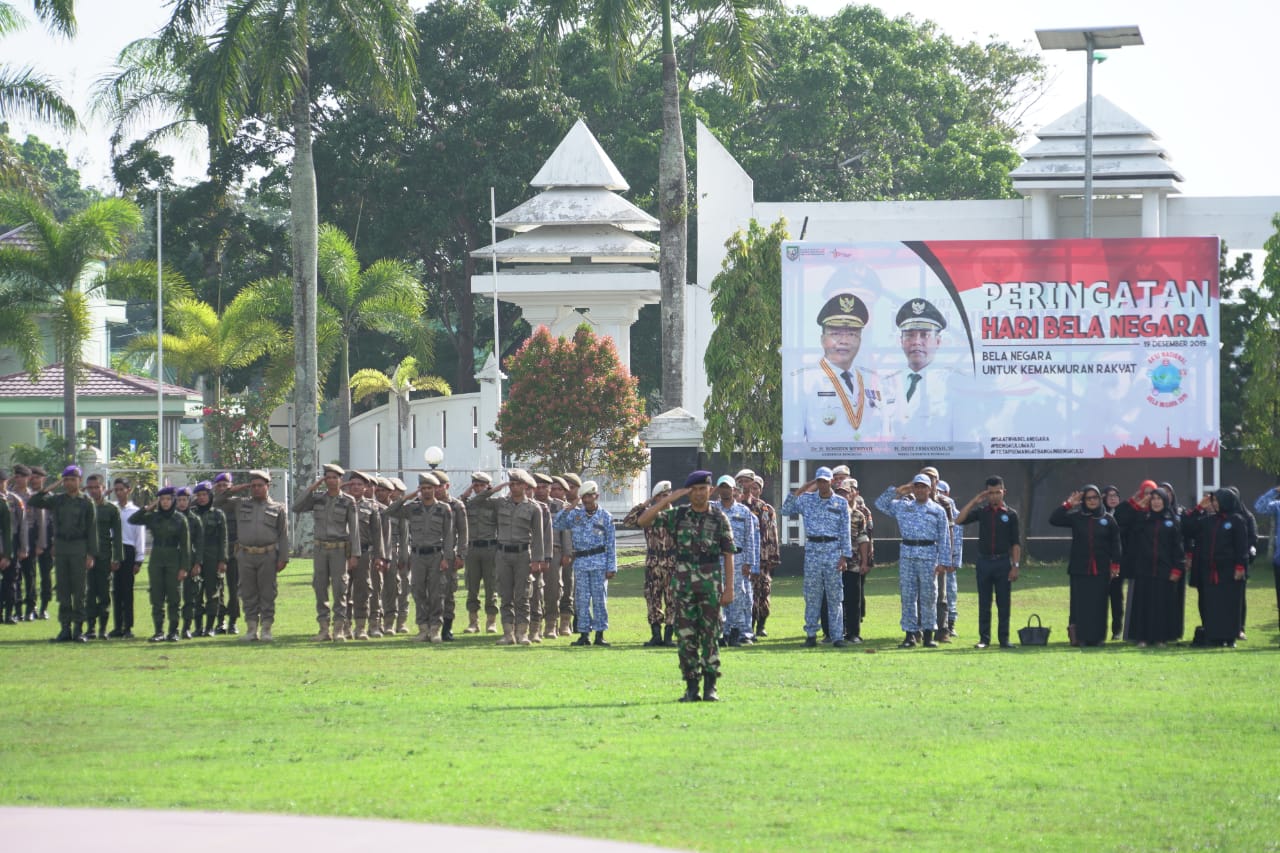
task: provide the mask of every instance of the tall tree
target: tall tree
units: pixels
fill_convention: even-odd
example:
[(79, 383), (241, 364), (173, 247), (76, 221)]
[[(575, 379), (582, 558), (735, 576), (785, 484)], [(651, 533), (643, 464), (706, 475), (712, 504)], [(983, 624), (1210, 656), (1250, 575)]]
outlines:
[(416, 391), (432, 392), (447, 397), (451, 392), (448, 383), (440, 377), (424, 373), (416, 358), (408, 356), (400, 362), (390, 376), (374, 369), (362, 369), (350, 377), (350, 390), (357, 402), (372, 396), (385, 393), (395, 398), (397, 417), (397, 471), (400, 477), (404, 476), (403, 438), (409, 424), (409, 407), (411, 392)]
[(1246, 443), (1244, 428), (1245, 395), (1225, 393), (1228, 388), (1252, 389), (1254, 365), (1243, 357), (1249, 332), (1262, 318), (1265, 287), (1255, 287), (1251, 253), (1243, 253), (1231, 259), (1226, 243), (1220, 245), (1219, 280), (1219, 333), (1220, 343), (1219, 366), (1219, 387), (1224, 390), (1220, 395), (1219, 427), (1222, 454), (1233, 459), (1239, 459)]
[[(297, 483), (315, 480), (318, 436), (317, 249), (319, 225), (312, 143), (314, 105), (324, 97), (366, 98), (393, 110), (401, 119), (413, 114), (416, 38), (413, 16), (405, 0), (174, 0), (171, 17), (159, 37), (167, 44), (186, 44), (202, 34), (208, 24), (219, 22), (210, 38), (211, 60), (200, 65), (199, 102), (214, 105), (214, 126), (220, 139), (230, 138), (246, 118), (259, 116), (286, 128), (292, 133), (291, 218), (297, 433)], [(319, 51), (329, 54), (347, 72), (341, 89), (323, 90), (311, 85), (312, 56)]]
[[(0, 221), (28, 223), (24, 233), (28, 246), (0, 245), (0, 339), (14, 346), (22, 354), (25, 370), (34, 375), (40, 370), (43, 356), (39, 318), (46, 317), (57, 357), (63, 364), (64, 409), (63, 437), (76, 436), (77, 406), (76, 388), (84, 365), (83, 349), (92, 331), (91, 300), (95, 295), (150, 294), (155, 281), (155, 266), (145, 263), (103, 264), (121, 253), (129, 236), (139, 228), (143, 217), (137, 207), (122, 199), (103, 199), (59, 222), (42, 202), (28, 195), (0, 192)], [(69, 453), (75, 454), (74, 442), (68, 441)]]
[[(69, 131), (79, 125), (74, 109), (59, 93), (55, 83), (49, 78), (36, 72), (31, 68), (14, 68), (0, 63), (0, 115), (24, 115)], [(52, 31), (72, 38), (77, 31), (73, 0), (34, 0), (33, 4), (37, 17)], [(0, 1), (0, 38), (22, 29), (26, 22), (13, 3)]]
[(1246, 330), (1241, 361), (1251, 372), (1248, 383), (1234, 386), (1244, 390), (1242, 434), (1243, 454), (1248, 463), (1267, 472), (1280, 471), (1280, 432), (1276, 429), (1280, 421), (1280, 213), (1271, 219), (1275, 232), (1264, 244), (1263, 276), (1255, 293), (1256, 319)]
[(781, 242), (789, 236), (783, 219), (766, 229), (753, 219), (746, 233), (739, 231), (726, 243), (728, 250), (721, 273), (711, 282), (712, 314), (716, 324), (703, 359), (711, 392), (705, 405), (704, 444), (727, 455), (737, 452), (761, 454), (768, 470), (780, 466), (782, 425), (781, 388)]
[(357, 253), (346, 235), (334, 225), (320, 227), (318, 245), (319, 273), (323, 286), (324, 301), (334, 309), (339, 324), (340, 348), (338, 356), (339, 382), (339, 463), (345, 467), (350, 461), (351, 390), (350, 353), (353, 337), (362, 330), (375, 330), (406, 339), (425, 330), (426, 295), (411, 267), (402, 261), (386, 259), (377, 261), (362, 271)]
[[(539, 0), (535, 5), (541, 14), (543, 37), (557, 40), (565, 30), (585, 23), (616, 60), (615, 66), (620, 77), (636, 59), (650, 51), (647, 37), (655, 20), (660, 28), (660, 50), (662, 106), (658, 181), (661, 307), (663, 349), (662, 372), (663, 404), (669, 409), (683, 404), (684, 289), (687, 281), (688, 219), (687, 161), (681, 119), (681, 82), (677, 60), (675, 26), (681, 22), (673, 12), (673, 1), (637, 2), (630, 0)], [(729, 87), (753, 95), (756, 81), (763, 75), (765, 53), (757, 38), (753, 11), (767, 4), (748, 0), (686, 0), (681, 9), (689, 14), (699, 47)]]

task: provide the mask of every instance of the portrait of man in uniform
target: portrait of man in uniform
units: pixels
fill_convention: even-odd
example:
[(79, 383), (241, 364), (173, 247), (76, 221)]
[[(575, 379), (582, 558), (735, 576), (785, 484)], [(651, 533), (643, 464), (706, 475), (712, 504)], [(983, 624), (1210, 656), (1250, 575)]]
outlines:
[(899, 343), (906, 362), (905, 367), (886, 373), (884, 383), (894, 401), (890, 418), (895, 441), (950, 441), (956, 438), (954, 426), (955, 414), (953, 403), (961, 384), (961, 376), (954, 368), (934, 363), (943, 344), (947, 321), (941, 311), (928, 299), (916, 298), (902, 304), (894, 320), (899, 330)]
[(887, 439), (887, 416), (891, 400), (886, 397), (880, 376), (873, 371), (855, 364), (862, 342), (863, 331), (870, 319), (866, 303), (854, 293), (842, 292), (834, 295), (824, 304), (816, 319), (821, 331), (820, 341), (824, 356), (815, 364), (798, 369), (799, 401), (803, 414), (790, 422), (803, 430), (802, 436), (792, 427), (792, 437), (811, 443), (863, 442)]

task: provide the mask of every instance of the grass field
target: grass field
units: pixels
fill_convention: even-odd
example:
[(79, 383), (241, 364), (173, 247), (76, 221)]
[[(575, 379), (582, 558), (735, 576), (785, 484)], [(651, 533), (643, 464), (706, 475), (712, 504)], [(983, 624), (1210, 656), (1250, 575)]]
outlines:
[[(570, 648), (564, 638), (533, 648), (499, 648), (488, 635), (431, 647), (399, 638), (341, 645), (315, 643), (309, 562), (295, 560), (282, 576), (275, 644), (250, 646), (225, 638), (152, 645), (140, 640), (51, 645), (52, 621), (0, 627), (7, 737), (0, 741), (0, 804), (256, 811), (358, 816), (562, 832), (704, 850), (1230, 849), (1273, 850), (1280, 846), (1280, 714), (1277, 709), (1277, 621), (1269, 568), (1263, 565), (1250, 592), (1249, 641), (1236, 650), (1071, 648), (1065, 644), (1066, 585), (1061, 567), (1026, 567), (1014, 591), (1014, 627), (1037, 611), (1054, 630), (1048, 648), (977, 652), (972, 569), (961, 577), (960, 638), (943, 650), (898, 650), (896, 574), (882, 567), (870, 577), (865, 647), (803, 649), (799, 579), (778, 579), (768, 639), (752, 649), (725, 650), (720, 704), (677, 704), (681, 688), (674, 649), (647, 649), (639, 568), (624, 570), (610, 587), (611, 649)], [(148, 624), (145, 589), (137, 590), (139, 623)]]

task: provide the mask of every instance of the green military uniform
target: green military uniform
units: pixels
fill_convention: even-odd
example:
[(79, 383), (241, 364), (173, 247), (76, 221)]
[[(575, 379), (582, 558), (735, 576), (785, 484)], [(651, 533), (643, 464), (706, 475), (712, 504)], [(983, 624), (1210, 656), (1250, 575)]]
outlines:
[(720, 562), (721, 555), (734, 553), (734, 542), (729, 522), (724, 513), (712, 502), (706, 512), (695, 512), (690, 506), (668, 507), (658, 512), (652, 526), (668, 532), (675, 541), (675, 562), (673, 578), (676, 612), (675, 628), (678, 641), (679, 665), (686, 682), (696, 681), (700, 677), (718, 678), (720, 665), (717, 642), (720, 631), (720, 596), (724, 586)]
[(122, 524), (119, 509), (113, 504), (106, 500), (95, 505), (98, 528), (98, 551), (95, 555), (95, 564), (88, 572), (88, 598), (87, 605), (88, 633), (94, 636), (94, 629), (97, 624), (96, 636), (106, 639), (106, 626), (111, 609), (110, 591), (112, 571), (118, 570), (124, 558), (122, 536)]
[[(54, 530), (54, 576), (60, 623), (63, 630), (59, 637), (80, 638), (86, 615), (85, 601), (87, 561), (98, 553), (98, 533), (96, 509), (92, 500), (83, 493), (75, 495), (42, 491), (31, 496), (28, 502), (32, 508), (48, 510)], [(77, 624), (74, 633), (70, 631), (72, 623)]]
[[(201, 562), (204, 551), (204, 530), (201, 517), (195, 512), (195, 506), (193, 502), (183, 513), (188, 522), (190, 551), (189, 556), (190, 569), (181, 585), (182, 595), (181, 609), (183, 624), (183, 639), (192, 639), (191, 625), (193, 621), (199, 619), (199, 610), (203, 600), (204, 567)], [(196, 576), (193, 572), (196, 566), (200, 566), (201, 574)], [(208, 567), (208, 571), (214, 571), (214, 567)]]
[[(225, 574), (218, 574), (218, 566), (227, 564), (230, 558), (227, 515), (220, 509), (210, 504), (206, 506), (194, 505), (194, 511), (201, 524), (202, 536), (200, 555), (198, 561), (202, 565), (201, 582), (203, 598), (197, 598), (193, 603), (193, 618), (197, 635), (213, 636), (223, 608)], [(201, 625), (201, 612), (204, 616), (203, 631)]]
[(167, 639), (174, 641), (178, 639), (178, 621), (180, 605), (180, 576), (190, 571), (192, 557), (190, 530), (186, 516), (172, 508), (165, 510), (140, 510), (127, 519), (128, 523), (147, 527), (152, 537), (151, 553), (148, 565), (149, 595), (155, 632), (152, 642), (165, 639), (164, 622), (167, 610), (169, 629)]

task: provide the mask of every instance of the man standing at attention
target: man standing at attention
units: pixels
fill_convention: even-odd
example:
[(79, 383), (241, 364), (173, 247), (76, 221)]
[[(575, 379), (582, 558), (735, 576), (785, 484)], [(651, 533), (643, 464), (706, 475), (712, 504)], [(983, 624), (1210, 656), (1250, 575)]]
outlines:
[(94, 555), (99, 552), (96, 510), (92, 500), (81, 491), (81, 469), (73, 464), (62, 471), (63, 492), (55, 494), (46, 489), (33, 494), (27, 503), (31, 508), (47, 511), (53, 526), (54, 566), (61, 632), (53, 639), (57, 642), (84, 641), (83, 626), (85, 617), (86, 572), (94, 566)]
[(873, 502), (877, 510), (894, 518), (900, 529), (901, 547), (899, 561), (902, 610), (901, 626), (907, 636), (898, 648), (912, 648), (919, 644), (927, 648), (938, 647), (933, 637), (937, 626), (937, 577), (948, 569), (950, 555), (949, 520), (942, 507), (930, 499), (933, 488), (931, 477), (922, 473), (915, 476), (910, 484), (888, 488)]
[(415, 603), (416, 623), (419, 630), (415, 641), (438, 643), (443, 641), (444, 597), (449, 574), (454, 571), (455, 540), (451, 507), (437, 500), (436, 492), (439, 482), (433, 474), (424, 472), (418, 475), (418, 492), (395, 500), (387, 510), (392, 519), (408, 520), (411, 548), (410, 589)]
[(480, 590), (483, 582), (486, 619), (485, 633), (496, 633), (496, 621), (498, 616), (496, 570), (497, 529), (496, 506), (486, 498), (492, 481), (489, 473), (478, 471), (471, 474), (471, 483), (460, 497), (466, 507), (470, 539), (465, 563), (466, 599), (469, 621), (464, 633), (479, 633), (478, 617), (481, 605)]
[(1005, 489), (1002, 477), (987, 477), (984, 491), (980, 492), (961, 509), (956, 523), (962, 525), (978, 522), (978, 554), (976, 560), (976, 576), (979, 612), (979, 641), (974, 648), (985, 649), (991, 644), (991, 601), (994, 593), (998, 614), (998, 640), (1001, 648), (1010, 648), (1011, 583), (1018, 578), (1021, 553), (1019, 519), (1016, 511), (1004, 504)]
[[(270, 473), (264, 470), (251, 470), (249, 474), (249, 483), (232, 486), (215, 493), (214, 504), (224, 511), (228, 519), (234, 518), (237, 532), (236, 557), (240, 565), (239, 591), (243, 599), (243, 608), (247, 629), (240, 642), (271, 642), (278, 586), (277, 576), (287, 565), (289, 558), (289, 533), (287, 507), (269, 497)], [(250, 492), (248, 498), (236, 495), (247, 488)]]
[[(691, 473), (682, 489), (669, 492), (645, 510), (637, 520), (639, 527), (658, 526), (668, 531), (676, 543), (674, 584), (676, 592), (678, 650), (680, 667), (686, 686), (681, 702), (718, 701), (716, 683), (721, 672), (717, 642), (720, 631), (720, 609), (733, 603), (734, 543), (728, 519), (720, 509), (711, 504), (712, 473), (701, 469)], [(672, 507), (671, 503), (688, 495), (690, 506)], [(699, 696), (699, 679), (704, 691)]]
[(753, 637), (767, 637), (765, 626), (770, 613), (771, 583), (772, 573), (780, 563), (780, 546), (776, 510), (762, 498), (764, 479), (749, 469), (743, 469), (736, 474), (735, 479), (740, 491), (738, 499), (755, 515), (759, 532), (759, 564), (751, 576), (751, 597), (752, 603), (751, 624), (747, 632)]
[[(511, 469), (508, 481), (481, 494), (495, 505), (497, 514), (496, 527), (497, 550), (496, 575), (501, 607), (503, 638), (497, 642), (501, 645), (530, 645), (528, 634), (530, 610), (530, 575), (533, 570), (546, 570), (544, 533), (541, 511), (526, 495), (536, 485), (531, 475), (521, 469)], [(509, 496), (497, 495), (503, 489), (509, 489)]]
[(107, 639), (106, 625), (111, 611), (110, 599), (111, 577), (121, 568), (124, 557), (122, 541), (122, 527), (121, 514), (116, 506), (106, 501), (103, 477), (95, 473), (86, 479), (86, 492), (94, 503), (97, 516), (99, 552), (95, 556), (94, 566), (87, 571), (87, 611), (88, 625), (85, 634), (86, 639)]
[[(226, 633), (234, 635), (238, 633), (237, 622), (241, 615), (241, 607), (239, 597), (239, 569), (237, 544), (238, 530), (232, 514), (224, 510), (227, 528), (228, 556), (225, 578), (225, 589), (226, 601), (225, 608), (219, 612), (214, 630), (218, 634)], [(214, 497), (225, 492), (231, 487), (233, 480), (230, 472), (222, 472), (215, 476), (213, 482), (213, 491)]]
[(464, 569), (469, 549), (469, 526), (466, 506), (463, 502), (450, 494), (450, 477), (444, 470), (437, 470), (432, 472), (439, 484), (436, 489), (436, 497), (439, 502), (450, 507), (454, 534), (454, 548), (455, 554), (452, 569), (446, 573), (446, 589), (444, 599), (442, 641), (449, 642), (455, 640), (452, 630), (456, 612), (456, 593), (459, 585), (458, 572)]
[(580, 505), (560, 512), (552, 523), (556, 531), (571, 531), (577, 610), (577, 625), (580, 637), (573, 645), (584, 646), (589, 644), (589, 633), (595, 632), (594, 645), (608, 646), (603, 634), (608, 628), (607, 597), (607, 583), (617, 572), (614, 525), (610, 512), (598, 506), (599, 490), (595, 481), (587, 480), (579, 489)]
[(834, 493), (832, 486), (832, 470), (825, 466), (817, 469), (814, 478), (787, 496), (780, 511), (785, 516), (799, 516), (803, 519), (805, 534), (805, 553), (803, 591), (805, 603), (805, 646), (816, 647), (822, 599), (826, 596), (830, 633), (835, 647), (845, 647), (842, 606), (843, 588), (840, 574), (848, 569), (852, 555), (849, 503)]
[[(133, 638), (132, 628), (134, 623), (134, 594), (135, 578), (142, 568), (147, 552), (145, 527), (126, 523), (122, 528), (123, 559), (120, 568), (112, 574), (113, 629), (109, 637)], [(127, 479), (117, 478), (113, 484), (113, 495), (122, 519), (127, 522), (139, 508), (131, 502), (131, 484)]]
[(726, 609), (725, 627), (727, 644), (733, 647), (739, 647), (753, 642), (752, 608), (752, 591), (753, 576), (759, 572), (760, 535), (757, 518), (746, 505), (738, 501), (735, 496), (737, 485), (733, 477), (724, 474), (717, 482), (716, 495), (721, 510), (729, 520), (735, 544), (733, 583), (734, 603)]
[[(324, 464), (322, 478), (300, 494), (290, 509), (295, 513), (312, 512), (314, 520), (314, 556), (313, 585), (319, 631), (314, 639), (318, 641), (345, 640), (345, 623), (348, 617), (345, 604), (350, 571), (358, 565), (361, 549), (359, 522), (355, 499), (341, 491), (343, 468), (334, 464)], [(331, 591), (333, 602), (333, 632), (330, 636), (330, 607), (328, 598)], [(322, 486), (325, 491), (321, 494), (315, 494)]]

